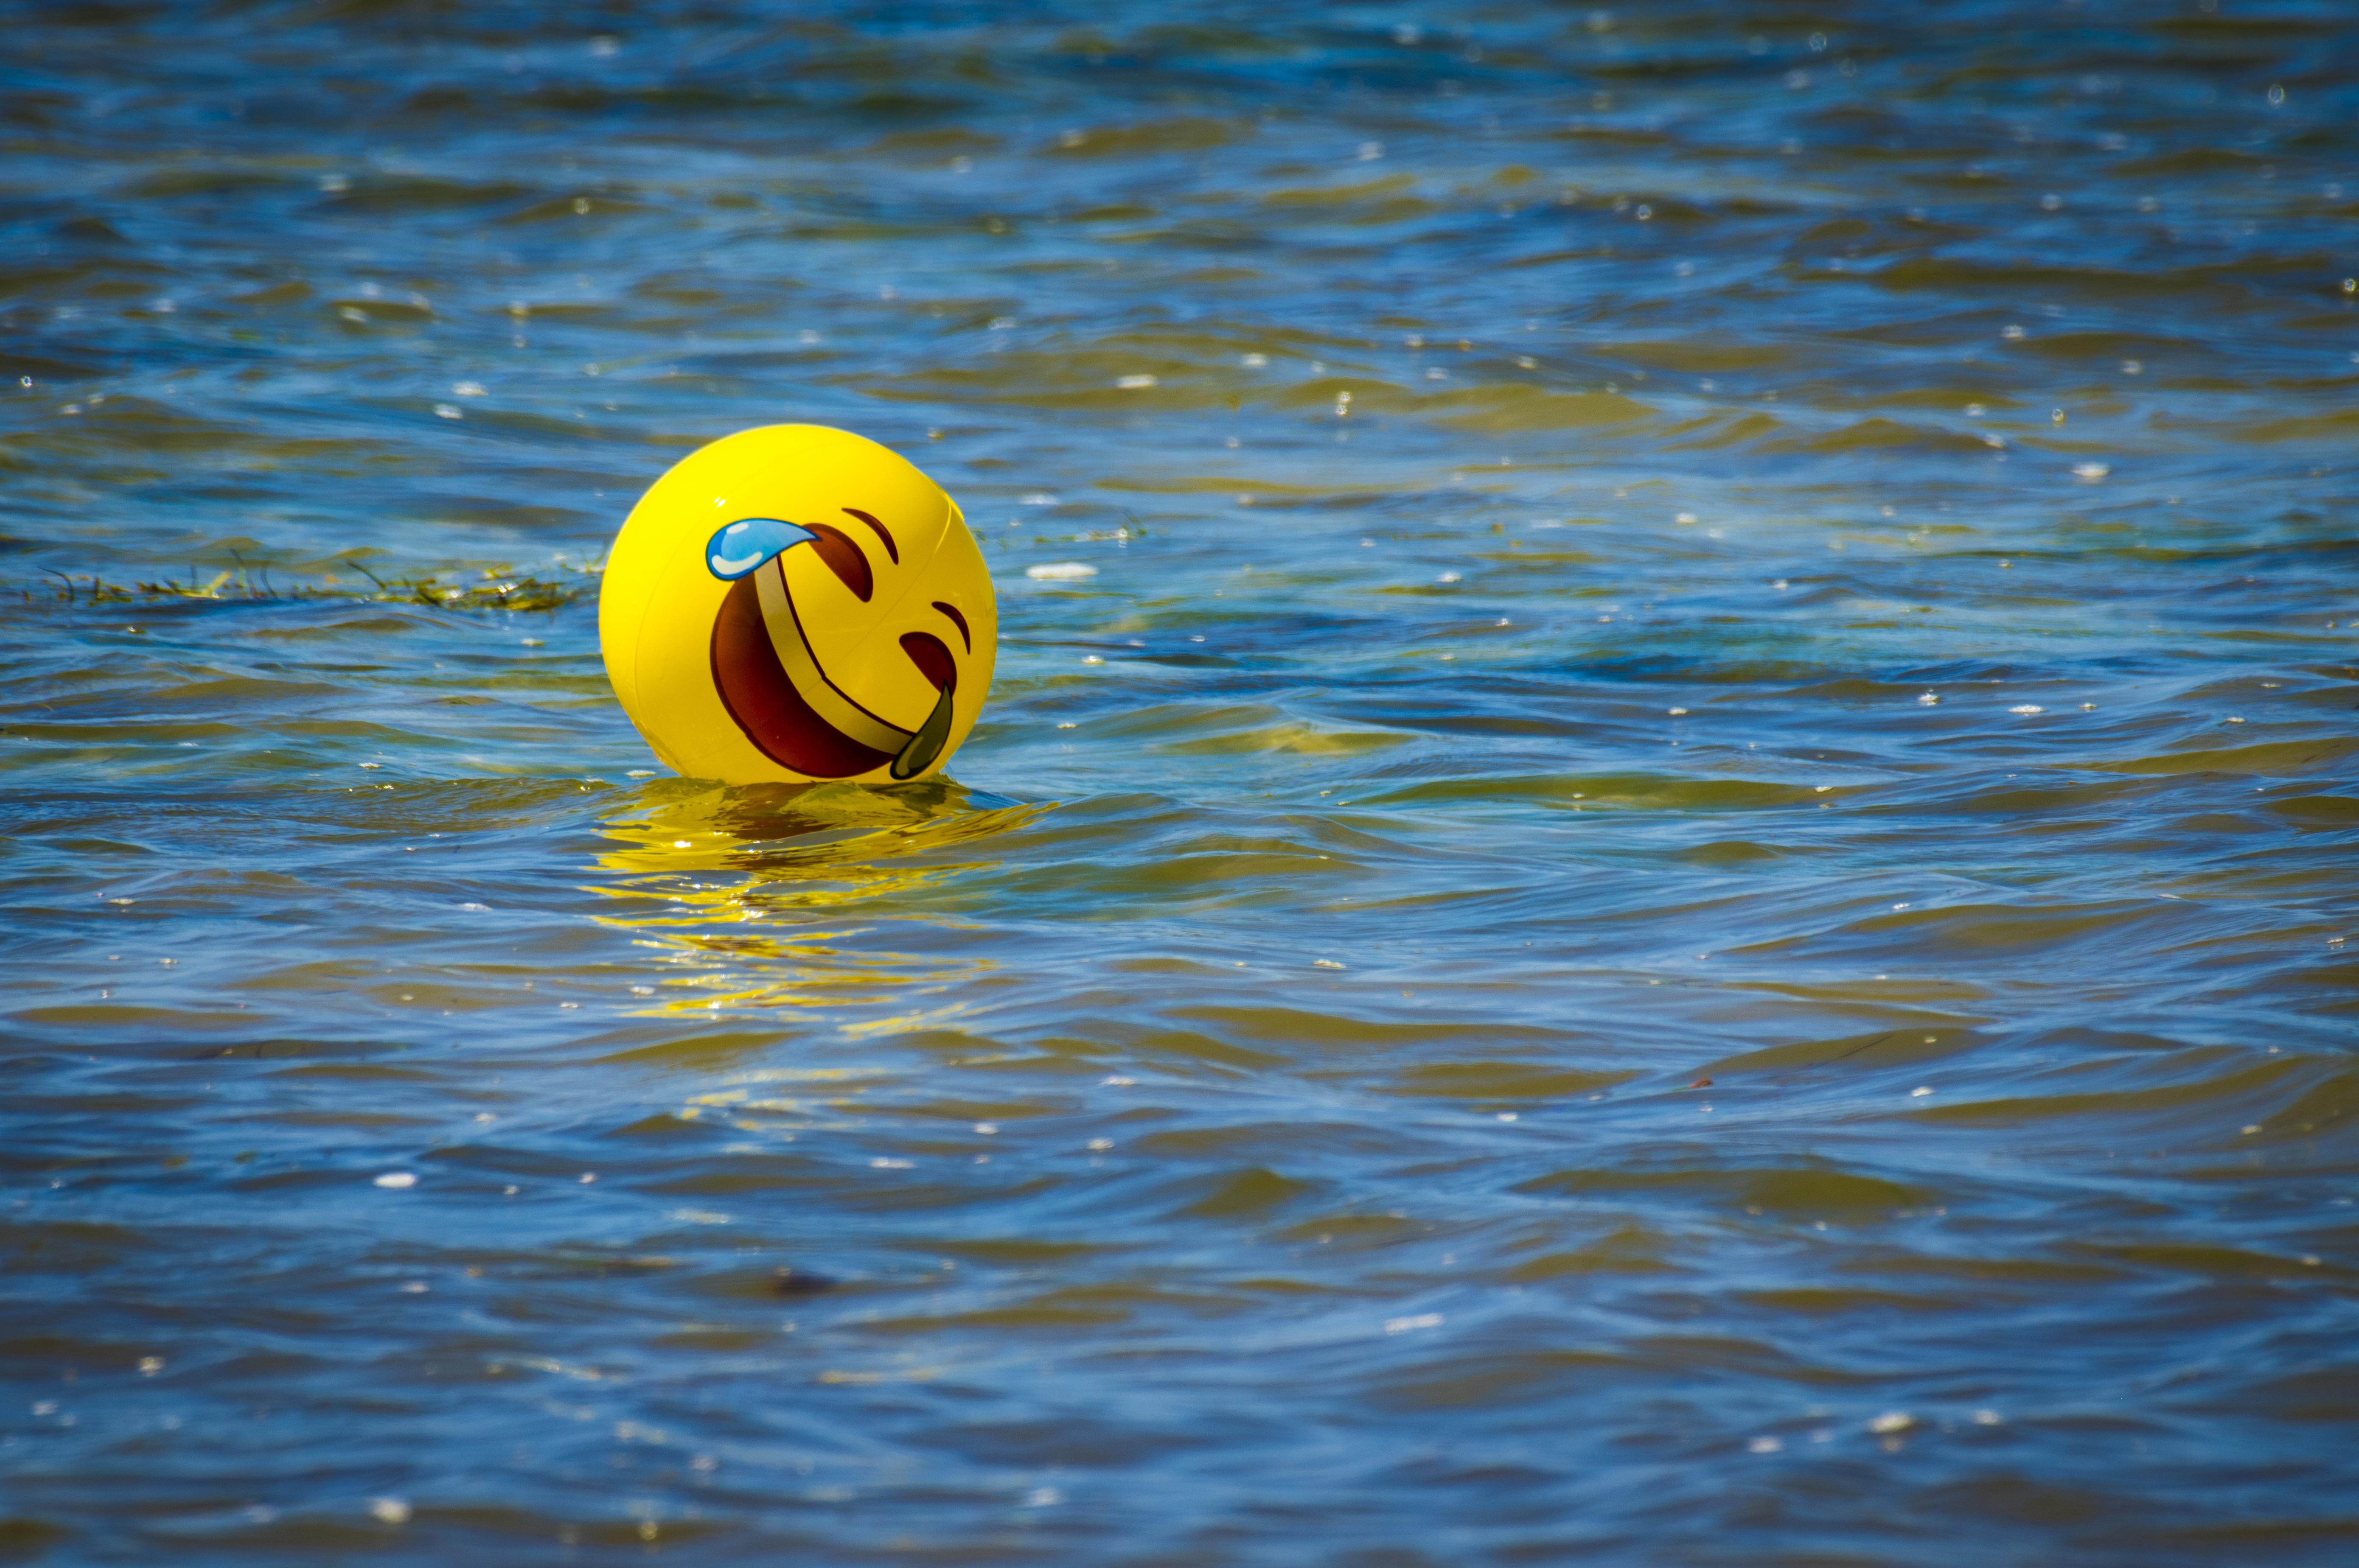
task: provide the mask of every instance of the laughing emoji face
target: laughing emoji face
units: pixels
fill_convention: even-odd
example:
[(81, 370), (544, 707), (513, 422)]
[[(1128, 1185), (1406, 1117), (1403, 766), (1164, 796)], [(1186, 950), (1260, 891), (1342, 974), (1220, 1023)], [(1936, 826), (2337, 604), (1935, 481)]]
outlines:
[(630, 514), (610, 554), (600, 597), (600, 632), (607, 669), (625, 710), (658, 757), (681, 774), (732, 783), (916, 780), (937, 771), (971, 732), (992, 679), (996, 641), (995, 605), (987, 567), (954, 502), (910, 462), (872, 440), (827, 427), (790, 425), (744, 430), (697, 450), (658, 479)]

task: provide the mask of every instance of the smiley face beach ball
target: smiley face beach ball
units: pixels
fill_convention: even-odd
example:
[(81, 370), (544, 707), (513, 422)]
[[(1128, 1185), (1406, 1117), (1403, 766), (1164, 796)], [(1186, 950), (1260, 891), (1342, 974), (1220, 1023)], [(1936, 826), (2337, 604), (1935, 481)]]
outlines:
[(973, 730), (992, 680), (996, 642), (995, 601), (986, 565), (955, 503), (918, 468), (894, 451), (849, 431), (786, 424), (741, 431), (699, 449), (658, 480), (630, 513), (610, 553), (600, 596), (600, 634), (608, 673), (626, 712), (660, 760), (682, 774), (732, 783), (914, 780), (939, 772)]

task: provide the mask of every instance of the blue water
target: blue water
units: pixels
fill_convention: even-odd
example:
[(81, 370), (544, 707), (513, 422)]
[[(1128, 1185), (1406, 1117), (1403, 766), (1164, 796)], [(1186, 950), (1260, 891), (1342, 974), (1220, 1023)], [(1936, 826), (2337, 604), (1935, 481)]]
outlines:
[[(0, 15), (0, 1561), (1452, 1565), (2348, 1563), (2359, 1551), (2359, 24), (2328, 3), (1401, 8), (91, 3)], [(731, 790), (664, 773), (611, 697), (595, 639), (597, 567), (632, 499), (697, 444), (781, 418), (843, 425), (905, 450), (960, 499), (998, 576), (999, 684), (946, 784)]]

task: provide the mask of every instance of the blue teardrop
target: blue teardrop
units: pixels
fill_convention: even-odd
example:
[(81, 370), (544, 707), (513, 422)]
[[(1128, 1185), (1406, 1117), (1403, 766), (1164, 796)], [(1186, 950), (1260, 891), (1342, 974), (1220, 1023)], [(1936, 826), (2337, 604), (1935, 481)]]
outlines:
[(811, 541), (818, 535), (801, 525), (772, 518), (744, 518), (728, 524), (714, 534), (707, 546), (707, 565), (712, 576), (729, 582), (743, 578), (796, 544)]

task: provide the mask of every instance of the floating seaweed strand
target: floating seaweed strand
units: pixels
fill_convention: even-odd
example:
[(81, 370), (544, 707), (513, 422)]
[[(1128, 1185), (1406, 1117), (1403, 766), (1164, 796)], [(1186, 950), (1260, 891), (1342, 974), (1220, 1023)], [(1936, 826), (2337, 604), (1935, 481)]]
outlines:
[[(425, 575), (383, 579), (356, 561), (342, 560), (369, 579), (374, 590), (349, 590), (327, 584), (301, 585), (282, 591), (270, 582), (266, 568), (247, 569), (241, 559), (238, 567), (201, 581), (193, 566), (188, 581), (141, 580), (130, 586), (110, 583), (94, 573), (76, 575), (46, 567), (38, 568), (59, 583), (51, 595), (69, 603), (119, 603), (139, 601), (292, 601), (327, 600), (358, 602), (411, 602), (436, 609), (497, 609), (532, 612), (552, 611), (576, 602), (593, 591), (600, 565), (576, 567), (577, 581), (485, 569), (479, 582), (454, 586)], [(34, 600), (29, 583), (19, 590), (26, 603)]]

